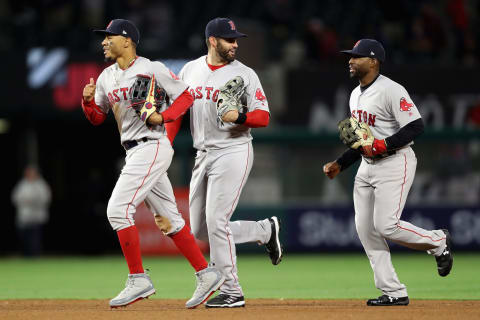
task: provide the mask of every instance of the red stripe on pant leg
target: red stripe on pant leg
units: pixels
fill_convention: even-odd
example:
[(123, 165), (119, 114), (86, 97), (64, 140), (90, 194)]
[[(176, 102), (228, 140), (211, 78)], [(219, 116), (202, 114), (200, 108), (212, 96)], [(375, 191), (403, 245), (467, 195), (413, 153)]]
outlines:
[[(233, 214), (233, 209), (236, 202), (239, 197), (241, 189), (245, 179), (246, 174), (248, 170), (250, 145), (248, 145), (247, 151), (248, 149), (246, 166), (239, 189), (238, 188), (237, 194), (233, 202), (230, 210), (227, 214), (227, 226), (229, 220), (228, 216)], [(228, 236), (229, 234), (227, 229), (225, 229), (226, 233), (227, 233), (227, 237), (230, 250), (230, 256), (232, 264), (232, 268), (231, 273), (234, 279), (238, 282), (238, 280), (235, 276), (233, 272), (234, 265), (233, 258), (232, 249), (232, 245)]]
[[(400, 210), (402, 199), (403, 191), (406, 180), (407, 168), (407, 164), (406, 155), (404, 154), (405, 163), (404, 170), (404, 176), (402, 185), (401, 190), (401, 194), (400, 196), (398, 208), (396, 214), (397, 220), (399, 220), (398, 214)], [(397, 223), (398, 225), (398, 222)]]
[(435, 240), (431, 237), (430, 236), (422, 235), (415, 231), (410, 229), (405, 228), (401, 226), (399, 225), (401, 224), (397, 224), (397, 227), (404, 230), (414, 233), (419, 236), (425, 238), (429, 238), (434, 242), (442, 241), (443, 240), (447, 238), (445, 237), (446, 238), (441, 238), (437, 240)]
[(403, 195), (403, 191), (406, 180), (407, 168), (407, 161), (405, 153), (404, 156), (405, 161), (404, 172), (404, 177), (402, 185), (401, 193), (399, 202), (398, 209), (396, 215), (398, 221), (397, 223), (397, 227), (404, 230), (412, 232), (416, 234), (421, 237), (426, 238), (430, 238), (432, 241), (437, 242), (445, 239), (446, 238), (442, 238), (438, 240), (432, 240), (434, 239), (429, 236), (426, 236), (422, 235), (417, 232), (413, 230), (408, 229), (400, 226), (400, 222), (398, 216), (399, 211), (400, 211), (402, 195)]
[(159, 146), (159, 140), (157, 140), (157, 148), (154, 159), (149, 168), (147, 174), (143, 179), (141, 184), (137, 189), (135, 192), (133, 197), (129, 203), (128, 203), (126, 211), (126, 218), (129, 222), (132, 226), (133, 225), (129, 218), (128, 217), (128, 211), (130, 206), (133, 202), (139, 190), (140, 190), (144, 183), (147, 177), (148, 177), (155, 162), (158, 154)]

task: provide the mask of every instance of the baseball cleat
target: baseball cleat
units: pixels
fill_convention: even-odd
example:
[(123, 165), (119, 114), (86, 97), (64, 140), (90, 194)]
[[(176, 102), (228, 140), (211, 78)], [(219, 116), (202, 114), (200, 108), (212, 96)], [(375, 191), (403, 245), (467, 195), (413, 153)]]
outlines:
[(208, 267), (196, 273), (197, 281), (196, 289), (193, 294), (192, 298), (186, 302), (186, 308), (192, 309), (205, 302), (213, 293), (219, 289), (221, 285), (225, 282), (225, 277), (220, 271), (213, 267)]
[(205, 305), (208, 308), (228, 308), (245, 307), (245, 301), (243, 296), (239, 297), (233, 296), (226, 294), (220, 293), (220, 294), (206, 302)]
[(451, 237), (449, 231), (446, 229), (442, 229), (446, 236), (446, 246), (440, 256), (436, 256), (435, 258), (437, 263), (437, 266), (438, 274), (443, 277), (447, 276), (450, 272), (452, 268), (453, 264), (453, 258), (451, 242)]
[(124, 307), (137, 301), (146, 298), (155, 293), (155, 289), (151, 280), (148, 274), (144, 273), (138, 274), (129, 274), (126, 283), (125, 288), (114, 298), (110, 302), (110, 307), (113, 308)]
[(268, 242), (265, 244), (266, 250), (269, 254), (271, 261), (273, 265), (278, 265), (281, 261), (283, 257), (283, 248), (280, 242), (280, 238), (279, 237), (281, 221), (275, 216), (268, 218), (271, 226), (271, 236)]
[(409, 300), (408, 296), (404, 297), (392, 297), (387, 295), (383, 295), (375, 299), (369, 299), (367, 302), (367, 306), (406, 306), (409, 304)]

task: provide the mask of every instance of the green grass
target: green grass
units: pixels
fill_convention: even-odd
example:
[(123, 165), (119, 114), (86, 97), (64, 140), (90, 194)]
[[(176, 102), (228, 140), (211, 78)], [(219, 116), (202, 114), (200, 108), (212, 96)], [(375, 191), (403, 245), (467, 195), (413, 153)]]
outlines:
[[(239, 265), (239, 278), (245, 294), (249, 298), (322, 299), (363, 299), (377, 296), (381, 293), (374, 287), (373, 276), (368, 260), (364, 254), (343, 254), (287, 255), (279, 266), (272, 266), (266, 255), (249, 255), (241, 254), (238, 259)], [(106, 256), (102, 257), (49, 257), (40, 259), (0, 258), (0, 299), (105, 299), (113, 297), (122, 289), (128, 272), (122, 256)], [(438, 277), (433, 257), (419, 253), (407, 254), (393, 253), (393, 262), (401, 281), (406, 285), (411, 298), (420, 299), (480, 299), (480, 284), (477, 270), (480, 263), (480, 254), (456, 253), (452, 274), (445, 278)], [(152, 298), (173, 298), (188, 299), (193, 292), (195, 284), (193, 270), (184, 258), (170, 257), (146, 257), (143, 265), (148, 268), (158, 293)]]

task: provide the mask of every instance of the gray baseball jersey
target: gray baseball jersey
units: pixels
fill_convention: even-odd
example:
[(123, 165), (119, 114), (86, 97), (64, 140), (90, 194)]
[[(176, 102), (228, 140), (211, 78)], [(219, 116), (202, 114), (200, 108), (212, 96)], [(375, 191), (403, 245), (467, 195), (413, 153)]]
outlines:
[[(388, 245), (385, 238), (413, 249), (422, 250), (428, 250), (432, 254), (439, 254), (445, 247), (445, 233), (440, 230), (429, 231), (413, 225), (400, 219), (406, 201), (407, 195), (414, 179), (417, 161), (415, 154), (409, 146), (412, 142), (397, 151), (392, 155), (374, 160), (363, 158), (355, 178), (354, 190), (355, 221), (358, 234), (372, 267), (376, 286), (383, 294), (395, 297), (404, 297), (408, 295), (405, 285), (401, 284), (392, 264)], [(404, 87), (384, 76), (380, 75), (372, 84), (362, 91), (359, 86), (354, 89), (350, 98), (350, 105), (351, 115), (359, 120), (368, 124), (375, 138), (384, 139), (394, 134), (407, 124), (421, 117), (419, 112)]]
[(222, 126), (217, 123), (216, 103), (218, 98), (219, 90), (225, 83), (237, 75), (243, 78), (246, 89), (246, 93), (247, 103), (245, 111), (249, 112), (258, 109), (269, 112), (268, 103), (263, 92), (264, 92), (258, 77), (254, 71), (240, 62), (236, 60), (214, 71), (210, 70), (206, 62), (206, 55), (199, 58), (188, 63), (184, 66), (179, 74), (179, 78), (189, 84), (191, 93), (195, 99), (194, 104), (190, 110), (190, 126), (195, 148), (201, 150), (212, 148), (221, 148), (246, 143), (253, 139), (250, 133), (251, 129), (245, 126), (231, 123), (226, 123)]
[(220, 88), (227, 82), (237, 76), (242, 76), (246, 89), (246, 105), (243, 112), (259, 109), (269, 112), (268, 103), (257, 75), (252, 69), (237, 61), (232, 62), (213, 71), (207, 66), (206, 55), (186, 64), (178, 76), (187, 83), (195, 100), (190, 110), (190, 125), (194, 146), (198, 150), (190, 184), (190, 218), (191, 228), (196, 238), (210, 242), (210, 260), (225, 276), (226, 280), (220, 292), (235, 296), (243, 296), (237, 273), (235, 243), (254, 242), (267, 243), (272, 233), (268, 219), (258, 221), (230, 221), (253, 164), (253, 154), (251, 130), (247, 126), (230, 123), (220, 124), (217, 120), (216, 104)]
[[(126, 141), (137, 141), (138, 145), (126, 151), (126, 161), (109, 201), (107, 211), (108, 218), (114, 230), (119, 230), (134, 225), (134, 215), (139, 204), (144, 200), (154, 214), (166, 217), (171, 223), (172, 227), (166, 233), (173, 233), (182, 229), (185, 223), (177, 208), (171, 184), (166, 173), (173, 158), (173, 150), (165, 132), (163, 125), (148, 128), (131, 107), (129, 91), (139, 73), (150, 77), (154, 74), (158, 85), (164, 88), (171, 101), (175, 100), (188, 87), (184, 82), (175, 79), (172, 73), (160, 62), (153, 62), (143, 57), (137, 57), (135, 61), (125, 70), (120, 69), (117, 63), (106, 68), (100, 75), (96, 83), (95, 102), (106, 114), (112, 109), (116, 119), (122, 143)], [(140, 140), (147, 137), (146, 141)]]
[(153, 62), (146, 58), (138, 56), (127, 70), (121, 70), (116, 62), (102, 71), (96, 83), (95, 103), (107, 114), (111, 108), (115, 115), (121, 136), (121, 142), (139, 139), (145, 137), (154, 139), (158, 139), (165, 134), (163, 126), (156, 126), (151, 130), (141, 121), (132, 108), (130, 108), (129, 90), (135, 81), (137, 74), (141, 74), (150, 76), (154, 74), (158, 85), (164, 88), (171, 101), (175, 100), (178, 96), (186, 90), (188, 86), (183, 82), (175, 79), (170, 71), (160, 62)]
[(351, 115), (356, 118), (361, 122), (367, 123), (376, 139), (383, 139), (394, 134), (407, 124), (417, 119), (422, 118), (405, 88), (399, 84), (385, 76), (381, 75), (366, 89), (362, 92), (359, 85), (352, 91), (349, 104), (350, 104)]

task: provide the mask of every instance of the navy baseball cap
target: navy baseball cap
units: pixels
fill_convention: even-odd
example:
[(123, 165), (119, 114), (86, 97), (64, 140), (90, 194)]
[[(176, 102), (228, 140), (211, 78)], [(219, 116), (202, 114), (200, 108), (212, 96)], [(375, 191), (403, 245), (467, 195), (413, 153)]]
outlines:
[(138, 45), (140, 39), (140, 35), (138, 30), (136, 26), (131, 21), (122, 19), (113, 19), (107, 26), (106, 30), (94, 30), (94, 32), (99, 34), (114, 35), (119, 35), (131, 38), (134, 43)]
[(352, 50), (344, 50), (339, 52), (352, 56), (357, 57), (369, 57), (378, 59), (382, 64), (385, 60), (385, 51), (381, 43), (376, 40), (372, 39), (362, 39), (357, 41)]
[(238, 32), (234, 23), (231, 19), (227, 18), (215, 18), (208, 23), (205, 30), (205, 37), (208, 38), (211, 36), (230, 39), (233, 38), (247, 37), (247, 35), (242, 33)]

